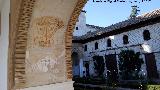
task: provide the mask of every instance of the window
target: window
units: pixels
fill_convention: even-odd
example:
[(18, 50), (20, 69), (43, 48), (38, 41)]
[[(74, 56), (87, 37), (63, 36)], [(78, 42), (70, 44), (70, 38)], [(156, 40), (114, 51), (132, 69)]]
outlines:
[(123, 37), (123, 44), (128, 44), (129, 42), (128, 41), (128, 37), (129, 36), (125, 35)]
[(108, 39), (107, 42), (107, 47), (111, 47), (111, 39)]
[(87, 51), (87, 45), (84, 46), (84, 51)]
[(78, 27), (76, 27), (76, 30), (78, 30)]
[(143, 35), (144, 40), (150, 40), (151, 38), (150, 39), (150, 34), (149, 30), (144, 30)]
[(95, 50), (98, 49), (98, 43), (96, 41), (95, 46)]

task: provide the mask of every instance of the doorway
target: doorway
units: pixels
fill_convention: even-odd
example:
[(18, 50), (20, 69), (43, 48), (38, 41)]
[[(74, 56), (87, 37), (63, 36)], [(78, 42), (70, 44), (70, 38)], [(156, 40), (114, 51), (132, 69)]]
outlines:
[(79, 56), (77, 52), (73, 52), (72, 55), (72, 62), (73, 72), (72, 70), (73, 76), (80, 76), (80, 72), (79, 63)]
[(147, 75), (149, 79), (157, 79), (158, 78), (158, 74), (157, 69), (155, 57), (154, 53), (145, 53), (147, 54), (143, 54), (145, 55), (146, 67), (147, 71)]

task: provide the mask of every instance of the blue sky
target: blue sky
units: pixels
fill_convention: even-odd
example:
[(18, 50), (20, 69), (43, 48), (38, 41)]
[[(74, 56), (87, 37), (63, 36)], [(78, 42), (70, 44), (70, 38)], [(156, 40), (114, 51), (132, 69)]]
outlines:
[[(128, 19), (128, 18), (130, 14), (132, 9), (131, 7), (132, 5), (136, 5), (138, 6), (140, 11), (139, 14), (142, 14), (147, 12), (152, 11), (155, 9), (156, 9), (160, 8), (160, 0), (155, 0), (147, 1), (139, 3), (135, 3), (125, 2), (126, 3), (118, 2), (111, 3), (107, 2), (93, 2), (93, 0), (89, 0), (83, 9), (87, 11), (86, 16), (86, 23), (88, 24), (100, 26), (105, 27), (118, 22)], [(125, 0), (128, 1), (136, 1), (134, 0)], [(143, 1), (141, 0), (136, 0), (139, 1)], [(111, 0), (109, 1), (113, 1), (115, 0)], [(105, 0), (101, 0), (103, 1)]]

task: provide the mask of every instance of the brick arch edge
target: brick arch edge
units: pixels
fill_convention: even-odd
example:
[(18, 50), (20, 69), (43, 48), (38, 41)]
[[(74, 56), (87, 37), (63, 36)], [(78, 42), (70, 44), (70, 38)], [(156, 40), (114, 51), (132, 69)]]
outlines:
[[(24, 88), (25, 86), (26, 81), (25, 74), (25, 61), (26, 53), (27, 41), (28, 31), (32, 14), (33, 10), (33, 9), (35, 5), (36, 0), (22, 0), (21, 3), (19, 16), (18, 23), (16, 31), (17, 33), (16, 32), (15, 44), (13, 48), (16, 48), (14, 49), (13, 50), (13, 59), (14, 63), (9, 63), (10, 65), (8, 66), (13, 66), (8, 68), (15, 68), (14, 69), (7, 71), (13, 74), (8, 75), (10, 79), (13, 78), (14, 82), (11, 81), (7, 84), (15, 85), (10, 87), (13, 87), (8, 89), (11, 90), (14, 88)], [(65, 35), (65, 46), (66, 52), (65, 57), (66, 63), (67, 75), (67, 79), (70, 80), (72, 79), (72, 65), (71, 56), (72, 36), (74, 28), (75, 25), (79, 15), (81, 11), (85, 4), (86, 4), (87, 0), (78, 0), (68, 23), (67, 29)], [(14, 76), (11, 76), (12, 75)]]

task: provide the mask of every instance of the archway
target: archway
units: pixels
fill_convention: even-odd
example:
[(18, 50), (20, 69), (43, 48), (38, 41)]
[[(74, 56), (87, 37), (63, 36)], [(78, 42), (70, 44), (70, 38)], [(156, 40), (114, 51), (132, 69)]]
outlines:
[(85, 72), (85, 76), (88, 77), (90, 76), (89, 71), (89, 63), (87, 61), (84, 66), (85, 66), (86, 70)]
[(72, 58), (72, 69), (73, 77), (80, 76), (80, 68), (79, 64), (80, 62), (78, 53), (74, 52), (73, 52), (71, 56)]
[[(32, 85), (35, 86), (49, 84), (53, 83), (60, 82), (70, 81), (72, 78), (72, 67), (71, 54), (72, 34), (75, 24), (80, 13), (84, 5), (87, 1), (88, 0), (79, 0), (75, 1), (71, 0), (65, 1), (48, 0), (44, 2), (43, 0), (23, 0), (16, 6), (19, 6), (19, 13), (12, 12), (18, 8), (11, 9), (11, 16), (13, 15), (17, 15), (18, 16), (17, 23), (15, 23), (15, 28), (13, 23), (11, 30), (14, 30), (16, 33), (10, 37), (14, 36), (15, 38), (11, 46), (15, 46), (10, 49), (10, 52), (14, 53), (9, 56), (10, 57), (14, 57), (9, 60), (10, 61), (15, 61), (10, 63), (9, 68), (14, 68), (14, 70), (9, 70), (10, 74), (8, 75), (10, 80), (9, 85), (11, 85), (10, 88), (11, 90), (13, 87), (18, 88), (30, 87), (31, 83), (28, 76), (26, 75), (32, 71), (32, 69), (28, 70), (27, 71), (28, 67), (32, 67), (35, 68), (36, 65), (40, 65), (36, 63), (40, 63), (42, 66), (37, 66), (39, 67), (43, 67), (43, 66), (42, 62), (35, 61), (39, 59), (40, 60), (45, 61), (46, 66), (43, 68), (43, 72), (49, 72), (48, 66), (49, 67), (51, 67), (50, 63), (60, 63), (58, 62), (52, 62), (52, 59), (62, 60), (63, 65), (62, 63), (61, 65), (65, 67), (62, 69), (63, 74), (61, 74), (64, 79), (63, 80), (59, 80), (55, 82), (49, 81), (49, 83), (39, 83)], [(54, 44), (53, 47), (52, 47), (52, 43), (53, 43), (51, 39), (53, 36), (49, 34), (55, 34), (54, 36), (56, 37), (53, 41), (60, 43), (59, 36), (62, 40), (63, 44), (63, 46), (57, 48), (58, 44), (54, 48)], [(39, 34), (44, 33), (40, 30), (43, 30), (49, 33), (44, 34), (48, 36), (46, 38), (42, 38), (43, 36), (44, 35), (38, 36), (35, 35), (35, 32), (40, 32)], [(44, 48), (50, 51), (50, 47), (56, 51), (49, 53), (49, 52), (44, 55), (49, 55), (47, 56), (42, 56), (44, 53), (43, 52)], [(54, 54), (54, 59), (50, 54), (56, 52), (57, 53), (56, 50), (64, 55), (59, 54)], [(11, 3), (11, 8), (14, 7), (17, 1), (15, 0)], [(56, 11), (48, 14), (44, 13), (47, 12), (53, 11), (51, 10)], [(44, 26), (48, 23), (52, 24), (54, 25), (48, 26)], [(62, 2), (63, 7), (57, 4), (61, 4)], [(38, 57), (33, 57), (37, 55), (39, 55), (43, 57), (36, 56)], [(59, 6), (58, 10), (54, 9)], [(30, 62), (30, 60), (34, 60), (33, 62)], [(35, 51), (39, 48), (38, 52)], [(65, 4), (67, 8), (65, 8), (64, 9)], [(64, 12), (65, 10), (65, 14), (61, 14)], [(62, 35), (58, 33), (63, 33), (63, 35)], [(37, 43), (33, 43), (34, 40)], [(26, 64), (26, 60), (27, 62), (29, 64)], [(38, 30), (39, 31), (34, 31), (34, 30)], [(31, 66), (28, 65), (31, 63), (31, 65)], [(52, 5), (50, 4), (52, 1)], [(11, 21), (13, 17), (11, 17), (11, 19)], [(62, 52), (61, 51), (64, 51), (64, 53)], [(47, 6), (44, 5), (47, 4)], [(42, 4), (43, 1), (43, 6)], [(51, 31), (54, 30), (53, 32)], [(57, 32), (55, 31), (58, 30)], [(37, 70), (40, 68), (36, 69)], [(35, 75), (31, 76), (32, 77)]]

